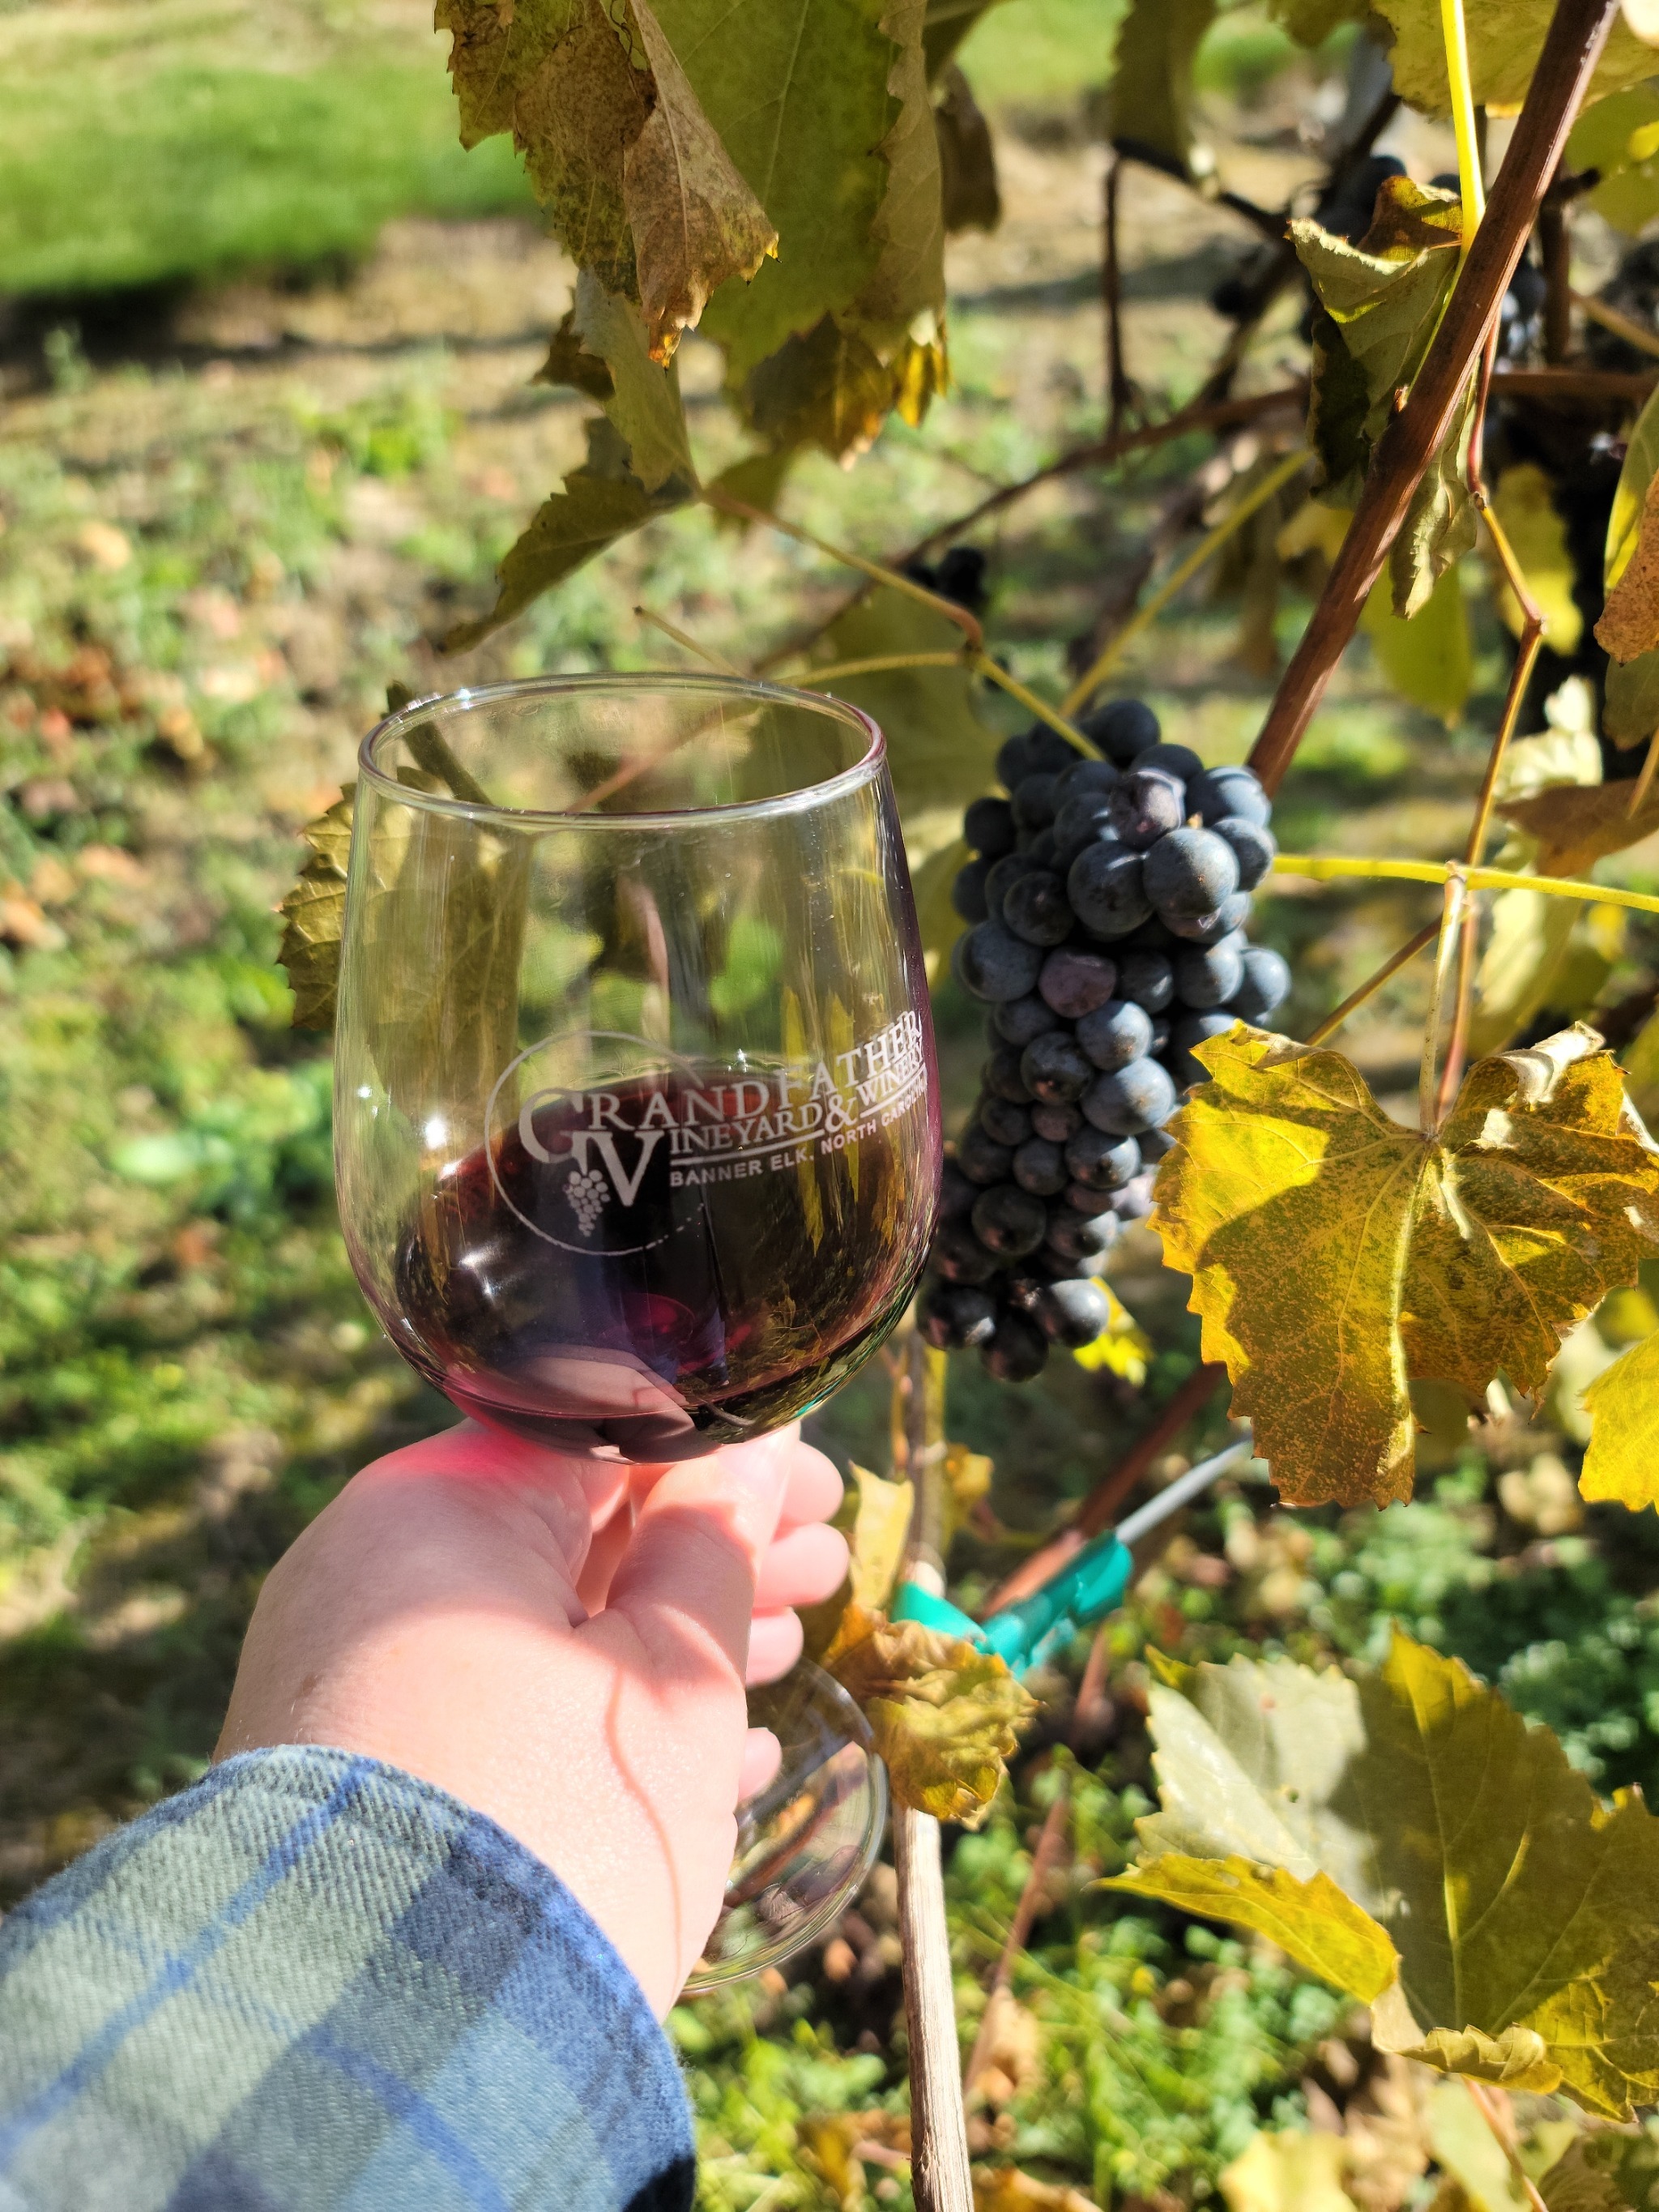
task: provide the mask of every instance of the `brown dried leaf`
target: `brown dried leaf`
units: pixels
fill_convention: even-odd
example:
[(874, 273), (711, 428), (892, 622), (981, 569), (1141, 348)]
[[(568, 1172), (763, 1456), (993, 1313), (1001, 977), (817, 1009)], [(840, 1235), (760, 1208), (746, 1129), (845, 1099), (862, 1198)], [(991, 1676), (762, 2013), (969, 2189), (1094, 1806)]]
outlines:
[(1636, 543), (1608, 596), (1594, 632), (1597, 640), (1617, 662), (1627, 663), (1659, 646), (1659, 473), (1649, 481), (1642, 509)]
[(1601, 857), (1628, 848), (1659, 830), (1659, 790), (1651, 789), (1633, 815), (1629, 804), (1634, 786), (1626, 780), (1605, 784), (1553, 786), (1524, 797), (1498, 803), (1498, 812), (1540, 842), (1539, 872), (1553, 876), (1583, 877)]

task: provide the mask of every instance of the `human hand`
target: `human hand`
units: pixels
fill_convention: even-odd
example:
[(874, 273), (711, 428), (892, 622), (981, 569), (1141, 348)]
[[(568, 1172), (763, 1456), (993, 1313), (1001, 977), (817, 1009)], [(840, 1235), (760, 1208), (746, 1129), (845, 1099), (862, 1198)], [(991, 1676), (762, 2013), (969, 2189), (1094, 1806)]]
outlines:
[(665, 1469), (594, 1466), (469, 1422), (364, 1468), (307, 1529), (268, 1576), (251, 1622), (216, 1757), (284, 1742), (324, 1744), (386, 1761), (441, 1787), (495, 1820), (554, 1869), (611, 1939), (660, 2017), (671, 2007), (716, 1919), (736, 1839), (735, 1805), (771, 1778), (779, 1748), (768, 1732), (747, 1729), (743, 1685), (785, 1674), (800, 1652), (801, 1626), (790, 1607), (830, 1595), (846, 1571), (845, 1541), (823, 1524), (842, 1490), (831, 1463), (789, 1430)]

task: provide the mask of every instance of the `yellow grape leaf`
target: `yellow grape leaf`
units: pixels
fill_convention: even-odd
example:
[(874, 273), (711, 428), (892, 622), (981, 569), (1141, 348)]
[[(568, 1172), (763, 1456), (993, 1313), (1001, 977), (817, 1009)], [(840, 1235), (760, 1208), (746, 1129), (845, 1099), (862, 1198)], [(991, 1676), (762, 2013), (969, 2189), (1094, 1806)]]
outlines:
[(1659, 1504), (1659, 1333), (1632, 1346), (1594, 1379), (1583, 1394), (1583, 1403), (1591, 1419), (1590, 1436), (1580, 1476), (1580, 1492), (1586, 1501), (1613, 1501), (1635, 1510)]
[(985, 1819), (1017, 1741), (1018, 1728), (1036, 1706), (1000, 1658), (963, 1640), (851, 1607), (823, 1663), (860, 1705), (870, 1724), (896, 1798), (908, 1807), (974, 1828)]
[(345, 902), (347, 869), (356, 785), (345, 786), (341, 799), (300, 832), (313, 853), (299, 878), (278, 906), (286, 923), (276, 958), (286, 970), (295, 997), (294, 1025), (325, 1031), (333, 1029)]
[(1341, 2185), (1350, 2148), (1341, 2136), (1322, 2131), (1262, 2130), (1219, 2175), (1219, 2183), (1229, 2212), (1352, 2212), (1353, 2200)]
[(1150, 1874), (1170, 1849), (1215, 1862), (1252, 1861), (1261, 1878), (1278, 1869), (1304, 1886), (1303, 1909), (1312, 1912), (1314, 1876), (1322, 1874), (1393, 1942), (1400, 1975), (1372, 2003), (1376, 2043), (1436, 2067), (1538, 2088), (1559, 2087), (1590, 2111), (1617, 2118), (1659, 2095), (1659, 1824), (1634, 1796), (1606, 1810), (1547, 1729), (1531, 1726), (1461, 1664), (1395, 1632), (1383, 1668), (1350, 1675), (1274, 1661), (1200, 1664), (1148, 1698), (1161, 1811), (1136, 1825), (1151, 1862), (1129, 1869), (1130, 1879)]
[(1552, 786), (1524, 798), (1498, 801), (1498, 810), (1504, 817), (1540, 842), (1538, 871), (1547, 876), (1584, 876), (1598, 860), (1642, 841), (1659, 828), (1659, 795), (1651, 787), (1633, 815), (1629, 807), (1636, 787), (1627, 781), (1582, 786)]
[(453, 33), (450, 69), (460, 111), (462, 143), (470, 147), (498, 132), (511, 133), (553, 231), (582, 268), (592, 271), (606, 290), (639, 301), (654, 358), (667, 361), (683, 329), (696, 323), (710, 295), (729, 278), (750, 278), (777, 244), (777, 233), (695, 94), (667, 34), (647, 0), (522, 0), (505, 9), (489, 0), (439, 0), (435, 27)]
[(1659, 646), (1659, 475), (1649, 479), (1633, 544), (1626, 554), (1594, 634), (1615, 660), (1626, 664)]
[(1188, 173), (1192, 153), (1193, 63), (1198, 48), (1215, 17), (1217, 0), (1133, 0), (1117, 30), (1109, 93), (1111, 136), (1117, 147), (1132, 153), (1141, 148)]
[[(1552, 0), (1466, 0), (1464, 13), (1474, 98), (1477, 104), (1513, 108), (1523, 100), (1553, 14)], [(1443, 116), (1449, 112), (1449, 93), (1438, 0), (1376, 0), (1376, 10), (1395, 33), (1390, 55), (1395, 88), (1407, 102), (1428, 113)], [(1638, 82), (1655, 73), (1652, 54), (1621, 21), (1615, 23), (1591, 83), (1595, 98)]]
[(913, 862), (913, 887), (922, 946), (930, 985), (945, 973), (951, 948), (967, 925), (957, 910), (951, 896), (956, 877), (970, 857), (964, 842), (959, 837), (932, 852), (917, 866)]
[(849, 1543), (851, 1602), (870, 1613), (884, 1608), (891, 1595), (908, 1534), (915, 1488), (909, 1481), (889, 1481), (854, 1462), (851, 1470), (857, 1486), (858, 1504)]
[(1455, 1386), (1475, 1410), (1500, 1368), (1524, 1394), (1540, 1394), (1561, 1338), (1659, 1246), (1659, 1153), (1626, 1100), (1621, 1073), (1593, 1032), (1578, 1026), (1526, 1050), (1480, 1060), (1468, 1072), (1437, 1140), (1399, 1126), (1382, 1111), (1357, 1070), (1338, 1053), (1294, 1043), (1242, 1024), (1197, 1048), (1210, 1074), (1170, 1124), (1176, 1145), (1158, 1170), (1153, 1218), (1169, 1265), (1194, 1277), (1190, 1308), (1203, 1318), (1203, 1357), (1226, 1364), (1237, 1414), (1254, 1419), (1255, 1443), (1289, 1503), (1408, 1498), (1414, 1469), (1409, 1382), (1427, 1378)]
[(994, 1469), (994, 1461), (987, 1455), (976, 1453), (959, 1443), (949, 1443), (946, 1447), (945, 1458), (946, 1543), (969, 1516), (974, 1506), (988, 1495)]
[[(1583, 629), (1583, 616), (1573, 596), (1575, 575), (1562, 517), (1553, 503), (1549, 478), (1533, 463), (1521, 463), (1502, 471), (1494, 488), (1492, 505), (1498, 521), (1510, 544), (1543, 621), (1544, 642), (1565, 658), (1571, 658), (1577, 649)], [(1517, 599), (1498, 575), (1498, 604), (1502, 618), (1514, 635), (1520, 636), (1524, 619)]]
[(648, 494), (657, 495), (674, 478), (686, 497), (697, 483), (675, 363), (661, 366), (650, 356), (647, 334), (639, 309), (621, 295), (607, 293), (590, 271), (580, 271), (573, 302), (552, 342), (548, 360), (534, 381), (549, 384), (567, 383), (599, 400), (628, 448), (629, 469)]
[(1453, 726), (1460, 718), (1473, 682), (1473, 652), (1468, 611), (1457, 568), (1453, 565), (1438, 578), (1425, 602), (1409, 621), (1394, 613), (1390, 580), (1380, 575), (1368, 598), (1361, 619), (1380, 672), (1397, 694)]
[(1198, 1916), (1228, 1920), (1262, 1934), (1304, 1968), (1363, 2002), (1376, 2001), (1395, 1978), (1399, 1957), (1387, 1933), (1321, 1870), (1304, 1881), (1280, 1868), (1261, 1868), (1237, 1856), (1218, 1859), (1166, 1854), (1137, 1864), (1130, 1872), (1106, 1881), (1103, 1887), (1158, 1899)]
[(1659, 466), (1659, 392), (1646, 402), (1632, 430), (1610, 513), (1603, 556), (1603, 586), (1611, 593), (1636, 553), (1641, 533), (1649, 487)]

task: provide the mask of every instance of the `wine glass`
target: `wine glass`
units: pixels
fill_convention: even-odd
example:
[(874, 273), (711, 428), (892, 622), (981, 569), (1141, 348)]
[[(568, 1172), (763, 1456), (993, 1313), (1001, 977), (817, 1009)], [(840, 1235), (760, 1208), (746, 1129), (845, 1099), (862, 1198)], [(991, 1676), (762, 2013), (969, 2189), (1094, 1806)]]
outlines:
[[(881, 732), (864, 714), (831, 698), (733, 678), (654, 675), (544, 678), (410, 702), (365, 738), (356, 798), (337, 1020), (335, 1152), (343, 1228), (359, 1282), (404, 1357), (465, 1413), (589, 1461), (660, 1464), (762, 1434), (811, 1409), (864, 1364), (906, 1309), (924, 1263), (936, 1205), (941, 1144), (926, 976)], [(880, 1839), (885, 1781), (857, 1708), (829, 1678), (805, 1666), (750, 1701), (784, 1745), (781, 1775), (739, 1814), (739, 1854), (721, 1923), (693, 1986), (757, 1970), (811, 1942), (863, 1880)]]

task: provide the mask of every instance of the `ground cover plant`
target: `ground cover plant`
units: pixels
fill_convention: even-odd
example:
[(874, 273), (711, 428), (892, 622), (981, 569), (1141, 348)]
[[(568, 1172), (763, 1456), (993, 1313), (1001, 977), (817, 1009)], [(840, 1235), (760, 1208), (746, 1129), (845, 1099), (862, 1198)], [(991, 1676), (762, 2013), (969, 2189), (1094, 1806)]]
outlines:
[[(958, 1359), (945, 1388), (953, 1593), (969, 1610), (1027, 1579), (1104, 1477), (1161, 1476), (1226, 1439), (1223, 1364), (1290, 1511), (1257, 1467), (1140, 1559), (1124, 1611), (1033, 1678), (1040, 1707), (977, 1831), (947, 1854), (975, 2185), (981, 2203), (1639, 2201), (1646, 2139), (1583, 2124), (1652, 2098), (1639, 1993), (1608, 1962), (1626, 1953), (1643, 1980), (1645, 1814), (1595, 1798), (1644, 1784), (1658, 1727), (1641, 1350), (1654, 1338), (1644, 1143), (1577, 1020), (1608, 1038), (1640, 1103), (1655, 978), (1639, 593), (1610, 669), (1595, 640), (1605, 594), (1643, 574), (1652, 295), (1604, 209), (1639, 230), (1649, 71), (1618, 34), (1604, 98), (1523, 214), (1529, 277), (1492, 283), (1504, 305), (1482, 448), (1492, 511), (1519, 563), (1458, 550), (1477, 502), (1455, 451), (1412, 507), (1390, 426), (1412, 427), (1448, 331), (1477, 354), (1455, 136), (1401, 137), (1410, 187), (1359, 147), (1390, 94), (1352, 32), (1243, 105), (1290, 42), (1265, 26), (1131, 11), (1115, 47), (1115, 102), (1056, 122), (993, 98), (996, 71), (917, 88), (945, 34), (919, 12), (863, 26), (891, 142), (866, 161), (869, 231), (842, 254), (839, 304), (738, 375), (754, 290), (680, 347), (687, 406), (649, 358), (716, 263), (642, 258), (624, 168), (608, 273), (579, 277), (550, 381), (523, 390), (555, 258), (495, 233), (489, 307), (447, 359), (406, 278), (465, 282), (442, 245), (407, 232), (377, 268), (306, 297), (249, 284), (192, 307), (191, 343), (217, 355), (206, 374), (99, 371), (64, 328), (14, 406), (6, 459), (6, 1875), (15, 1895), (97, 1830), (200, 1768), (258, 1573), (362, 1456), (441, 1417), (374, 1341), (333, 1230), (325, 1049), (289, 1024), (270, 906), (293, 872), (295, 828), (337, 803), (354, 730), (391, 684), (715, 652), (866, 698), (892, 733), (908, 834), (936, 952), (939, 1021), (966, 1144), (984, 1051), (974, 994), (946, 976), (963, 810), (995, 790), (1009, 738), (1067, 722), (1098, 694), (1145, 696), (1207, 769), (1239, 761), (1290, 653), (1267, 732), (1282, 752), (1319, 679), (1328, 702), (1294, 755), (1273, 820), (1300, 870), (1258, 882), (1253, 931), (1286, 957), (1291, 996), (1271, 1018), (1306, 1038), (1389, 953), (1437, 939), (1441, 956), (1395, 968), (1342, 1036), (1349, 1058), (1217, 1034), (1143, 1224), (1105, 1252), (1093, 1340), (1020, 1389)], [(800, 1972), (676, 2021), (703, 2130), (710, 2205), (927, 2202), (906, 2091), (897, 1903), (890, 1873)], [(1571, 1953), (1553, 1994), (1514, 1988), (1515, 1941), (1438, 1987), (1390, 1900), (1370, 1831), (1305, 1763), (1310, 1741), (1431, 1766), (1456, 1727), (1531, 1765), (1538, 1832), (1573, 1875), (1604, 1865), (1608, 1901), (1566, 1932), (1528, 1910)], [(1006, 204), (1002, 230), (952, 247), (954, 384), (845, 473), (833, 467), (939, 376), (939, 305), (874, 273), (900, 227), (887, 204), (908, 114), (909, 155)], [(823, 1433), (865, 1467), (888, 1465), (890, 1378), (878, 1374), (823, 1416)], [(1443, 106), (1438, 19), (1401, 22), (1395, 85), (1429, 112)], [(1349, 571), (1382, 493), (1406, 515), (1393, 579)], [(1362, 1282), (1353, 1364), (1317, 1340), (1339, 1267)], [(1528, 88), (1470, 20), (1475, 98), (1512, 105)], [(768, 514), (890, 572), (849, 601), (833, 556), (773, 529)], [(1183, 1757), (1234, 1777), (1218, 1828), (1182, 1793)], [(723, 171), (716, 234), (744, 267), (760, 236)], [(635, 23), (641, 52), (678, 98), (672, 10)], [(1108, 343), (1096, 336), (1103, 121), (1116, 147), (1103, 257)], [(304, 374), (242, 358), (252, 332), (303, 336)], [(1265, 1696), (1311, 1717), (1263, 1753), (1248, 1723)], [(1315, 1131), (1331, 1168), (1310, 1181), (1285, 1173), (1289, 1130)], [(1363, 605), (1366, 643), (1336, 665), (1333, 609)], [(366, 324), (398, 332), (389, 374), (353, 358)], [(1555, 1735), (1522, 1737), (1458, 1660)], [(1327, 143), (1272, 135), (1322, 99)], [(1480, 1894), (1485, 1863), (1441, 1864), (1442, 1888)], [(1355, 1243), (1355, 1192), (1389, 1235)], [(1304, 376), (1312, 368), (1316, 462), (1305, 458)], [(1514, 1791), (1476, 1808), (1497, 1842)], [(731, 144), (732, 169), (790, 238)]]

